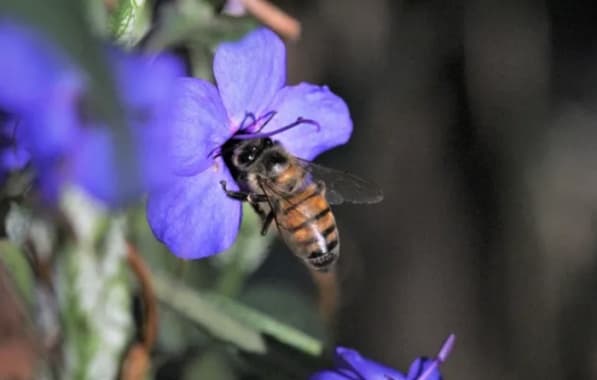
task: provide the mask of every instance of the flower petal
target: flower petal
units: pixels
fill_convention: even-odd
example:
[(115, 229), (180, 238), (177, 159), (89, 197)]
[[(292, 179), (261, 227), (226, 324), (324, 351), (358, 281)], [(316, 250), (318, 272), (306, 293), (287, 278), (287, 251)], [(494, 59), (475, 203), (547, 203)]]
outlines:
[(294, 123), (299, 117), (312, 120), (318, 123), (319, 129), (315, 125), (304, 123), (272, 137), (280, 142), (294, 155), (304, 159), (311, 160), (321, 153), (336, 146), (346, 143), (350, 138), (352, 131), (352, 122), (347, 105), (342, 99), (330, 91), (327, 86), (318, 86), (304, 83), (294, 86), (289, 86), (279, 91), (269, 109), (277, 112), (272, 120), (264, 127), (262, 132), (266, 133)]
[[(184, 75), (183, 65), (176, 57), (168, 54), (150, 55), (127, 54), (121, 50), (110, 49), (109, 54), (121, 99), (127, 107), (141, 111), (148, 107), (155, 108), (164, 103), (168, 103), (173, 97), (173, 91), (176, 85), (175, 80)], [(162, 106), (162, 108), (168, 109), (170, 107)]]
[[(80, 132), (79, 143), (69, 154), (69, 160), (70, 170), (64, 170), (72, 177), (67, 179), (80, 186), (97, 199), (112, 207), (119, 207), (140, 197), (145, 190), (145, 172), (138, 155), (133, 153), (121, 156), (117, 156), (114, 132), (104, 126), (89, 125)], [(138, 146), (132, 146), (128, 148), (133, 152), (137, 151)]]
[(43, 159), (53, 159), (57, 155), (62, 155), (76, 143), (80, 128), (82, 124), (78, 107), (78, 101), (83, 91), (82, 84), (74, 73), (70, 76), (65, 76), (55, 83), (44, 95), (43, 101), (39, 104), (31, 104), (31, 109), (22, 116), (22, 123), (19, 128), (19, 133), (24, 145), (33, 155)]
[(233, 180), (221, 159), (217, 159), (214, 165), (196, 176), (186, 177), (176, 177), (168, 188), (150, 193), (147, 206), (147, 215), (150, 226), (155, 236), (169, 248), (176, 256), (186, 259), (194, 259), (206, 257), (223, 251), (232, 245), (237, 235), (240, 224), (241, 212), (241, 202), (228, 198), (218, 182), (224, 179), (232, 190), (236, 186)]
[(286, 57), (285, 46), (278, 36), (268, 29), (260, 28), (250, 33), (239, 41), (221, 44), (217, 49), (214, 60), (214, 75), (224, 104), (228, 112), (228, 116), (234, 127), (238, 128), (248, 112), (252, 113), (256, 116), (261, 115), (275, 96), (276, 92), (284, 86), (286, 78)]
[(7, 171), (23, 169), (30, 159), (30, 155), (28, 151), (22, 147), (17, 138), (18, 121), (7, 116), (4, 116), (0, 111), (0, 171)]
[(185, 176), (194, 175), (208, 167), (212, 160), (208, 156), (213, 150), (220, 146), (231, 136), (232, 132), (226, 128), (228, 124), (225, 110), (217, 90), (213, 84), (203, 80), (192, 78), (180, 78), (177, 82), (177, 86), (173, 108), (172, 119), (167, 123), (171, 134), (168, 149), (168, 153), (174, 165), (173, 169), (176, 174)]
[(364, 379), (371, 380), (388, 380), (388, 378), (395, 380), (405, 380), (404, 375), (393, 369), (364, 358), (355, 350), (342, 347), (336, 347), (336, 359), (338, 368), (350, 369)]
[(352, 372), (342, 369), (336, 371), (332, 371), (328, 370), (315, 373), (308, 380), (361, 380), (361, 378)]
[(45, 40), (32, 29), (4, 20), (0, 20), (0, 50), (2, 54), (0, 61), (0, 103), (12, 111), (20, 112), (33, 103), (39, 105), (40, 97), (44, 97), (49, 89), (64, 75), (73, 70), (66, 60), (50, 42)]
[[(424, 372), (435, 360), (424, 358), (417, 358), (411, 365), (408, 372), (407, 380), (417, 380)], [(424, 380), (441, 380), (441, 375), (438, 367)]]

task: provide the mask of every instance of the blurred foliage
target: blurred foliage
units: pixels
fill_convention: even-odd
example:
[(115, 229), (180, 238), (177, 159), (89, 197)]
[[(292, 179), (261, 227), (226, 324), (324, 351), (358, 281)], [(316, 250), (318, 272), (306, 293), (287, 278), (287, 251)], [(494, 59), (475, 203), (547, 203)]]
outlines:
[(19, 292), (21, 297), (24, 299), (27, 305), (31, 305), (33, 299), (34, 277), (29, 264), (26, 259), (22, 251), (14, 244), (5, 240), (0, 242), (0, 260), (5, 266), (10, 274), (11, 278)]

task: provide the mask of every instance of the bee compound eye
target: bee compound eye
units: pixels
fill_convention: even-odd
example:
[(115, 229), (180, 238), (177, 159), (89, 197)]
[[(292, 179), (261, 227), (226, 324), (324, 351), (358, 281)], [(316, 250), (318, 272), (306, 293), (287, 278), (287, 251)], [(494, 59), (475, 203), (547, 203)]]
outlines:
[(242, 165), (244, 164), (248, 164), (255, 160), (255, 154), (254, 154), (250, 152), (245, 152), (238, 157), (238, 163)]

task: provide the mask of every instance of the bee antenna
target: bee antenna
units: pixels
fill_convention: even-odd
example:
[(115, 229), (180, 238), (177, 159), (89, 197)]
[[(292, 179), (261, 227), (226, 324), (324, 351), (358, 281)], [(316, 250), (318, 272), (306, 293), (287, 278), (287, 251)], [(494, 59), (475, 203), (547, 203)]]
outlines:
[(416, 380), (427, 380), (434, 371), (444, 362), (445, 362), (453, 347), (455, 342), (455, 338), (456, 338), (454, 334), (450, 334), (447, 339), (443, 343), (441, 348), (434, 361), (427, 368)]
[[(305, 119), (299, 116), (296, 121), (283, 127), (277, 129), (273, 131), (265, 133), (258, 133), (263, 127), (266, 123), (260, 127), (257, 133), (243, 133), (237, 134), (230, 138), (241, 140), (263, 138), (270, 137), (303, 124), (313, 125), (317, 127), (317, 131), (319, 132), (321, 128), (320, 124), (313, 120), (309, 119)], [(268, 120), (268, 122), (274, 116), (272, 115)]]

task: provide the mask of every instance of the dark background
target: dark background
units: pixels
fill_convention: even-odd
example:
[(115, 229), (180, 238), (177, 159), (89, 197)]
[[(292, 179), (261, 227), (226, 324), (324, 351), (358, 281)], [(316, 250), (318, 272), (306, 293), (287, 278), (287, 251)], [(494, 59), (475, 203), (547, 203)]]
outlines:
[(303, 22), (303, 39), (289, 46), (290, 82), (304, 81), (327, 84), (348, 102), (355, 123), (351, 143), (319, 158), (318, 162), (348, 170), (380, 183), (385, 193), (384, 203), (373, 206), (342, 206), (335, 209), (342, 236), (341, 282), (342, 294), (335, 332), (338, 342), (358, 348), (363, 354), (404, 370), (417, 354), (433, 355), (449, 332), (457, 334), (457, 345), (443, 371), (447, 379), (526, 379), (597, 378), (596, 277), (597, 136), (596, 123), (597, 54), (592, 2), (584, 1), (414, 1), (354, 0), (289, 1), (276, 3)]

